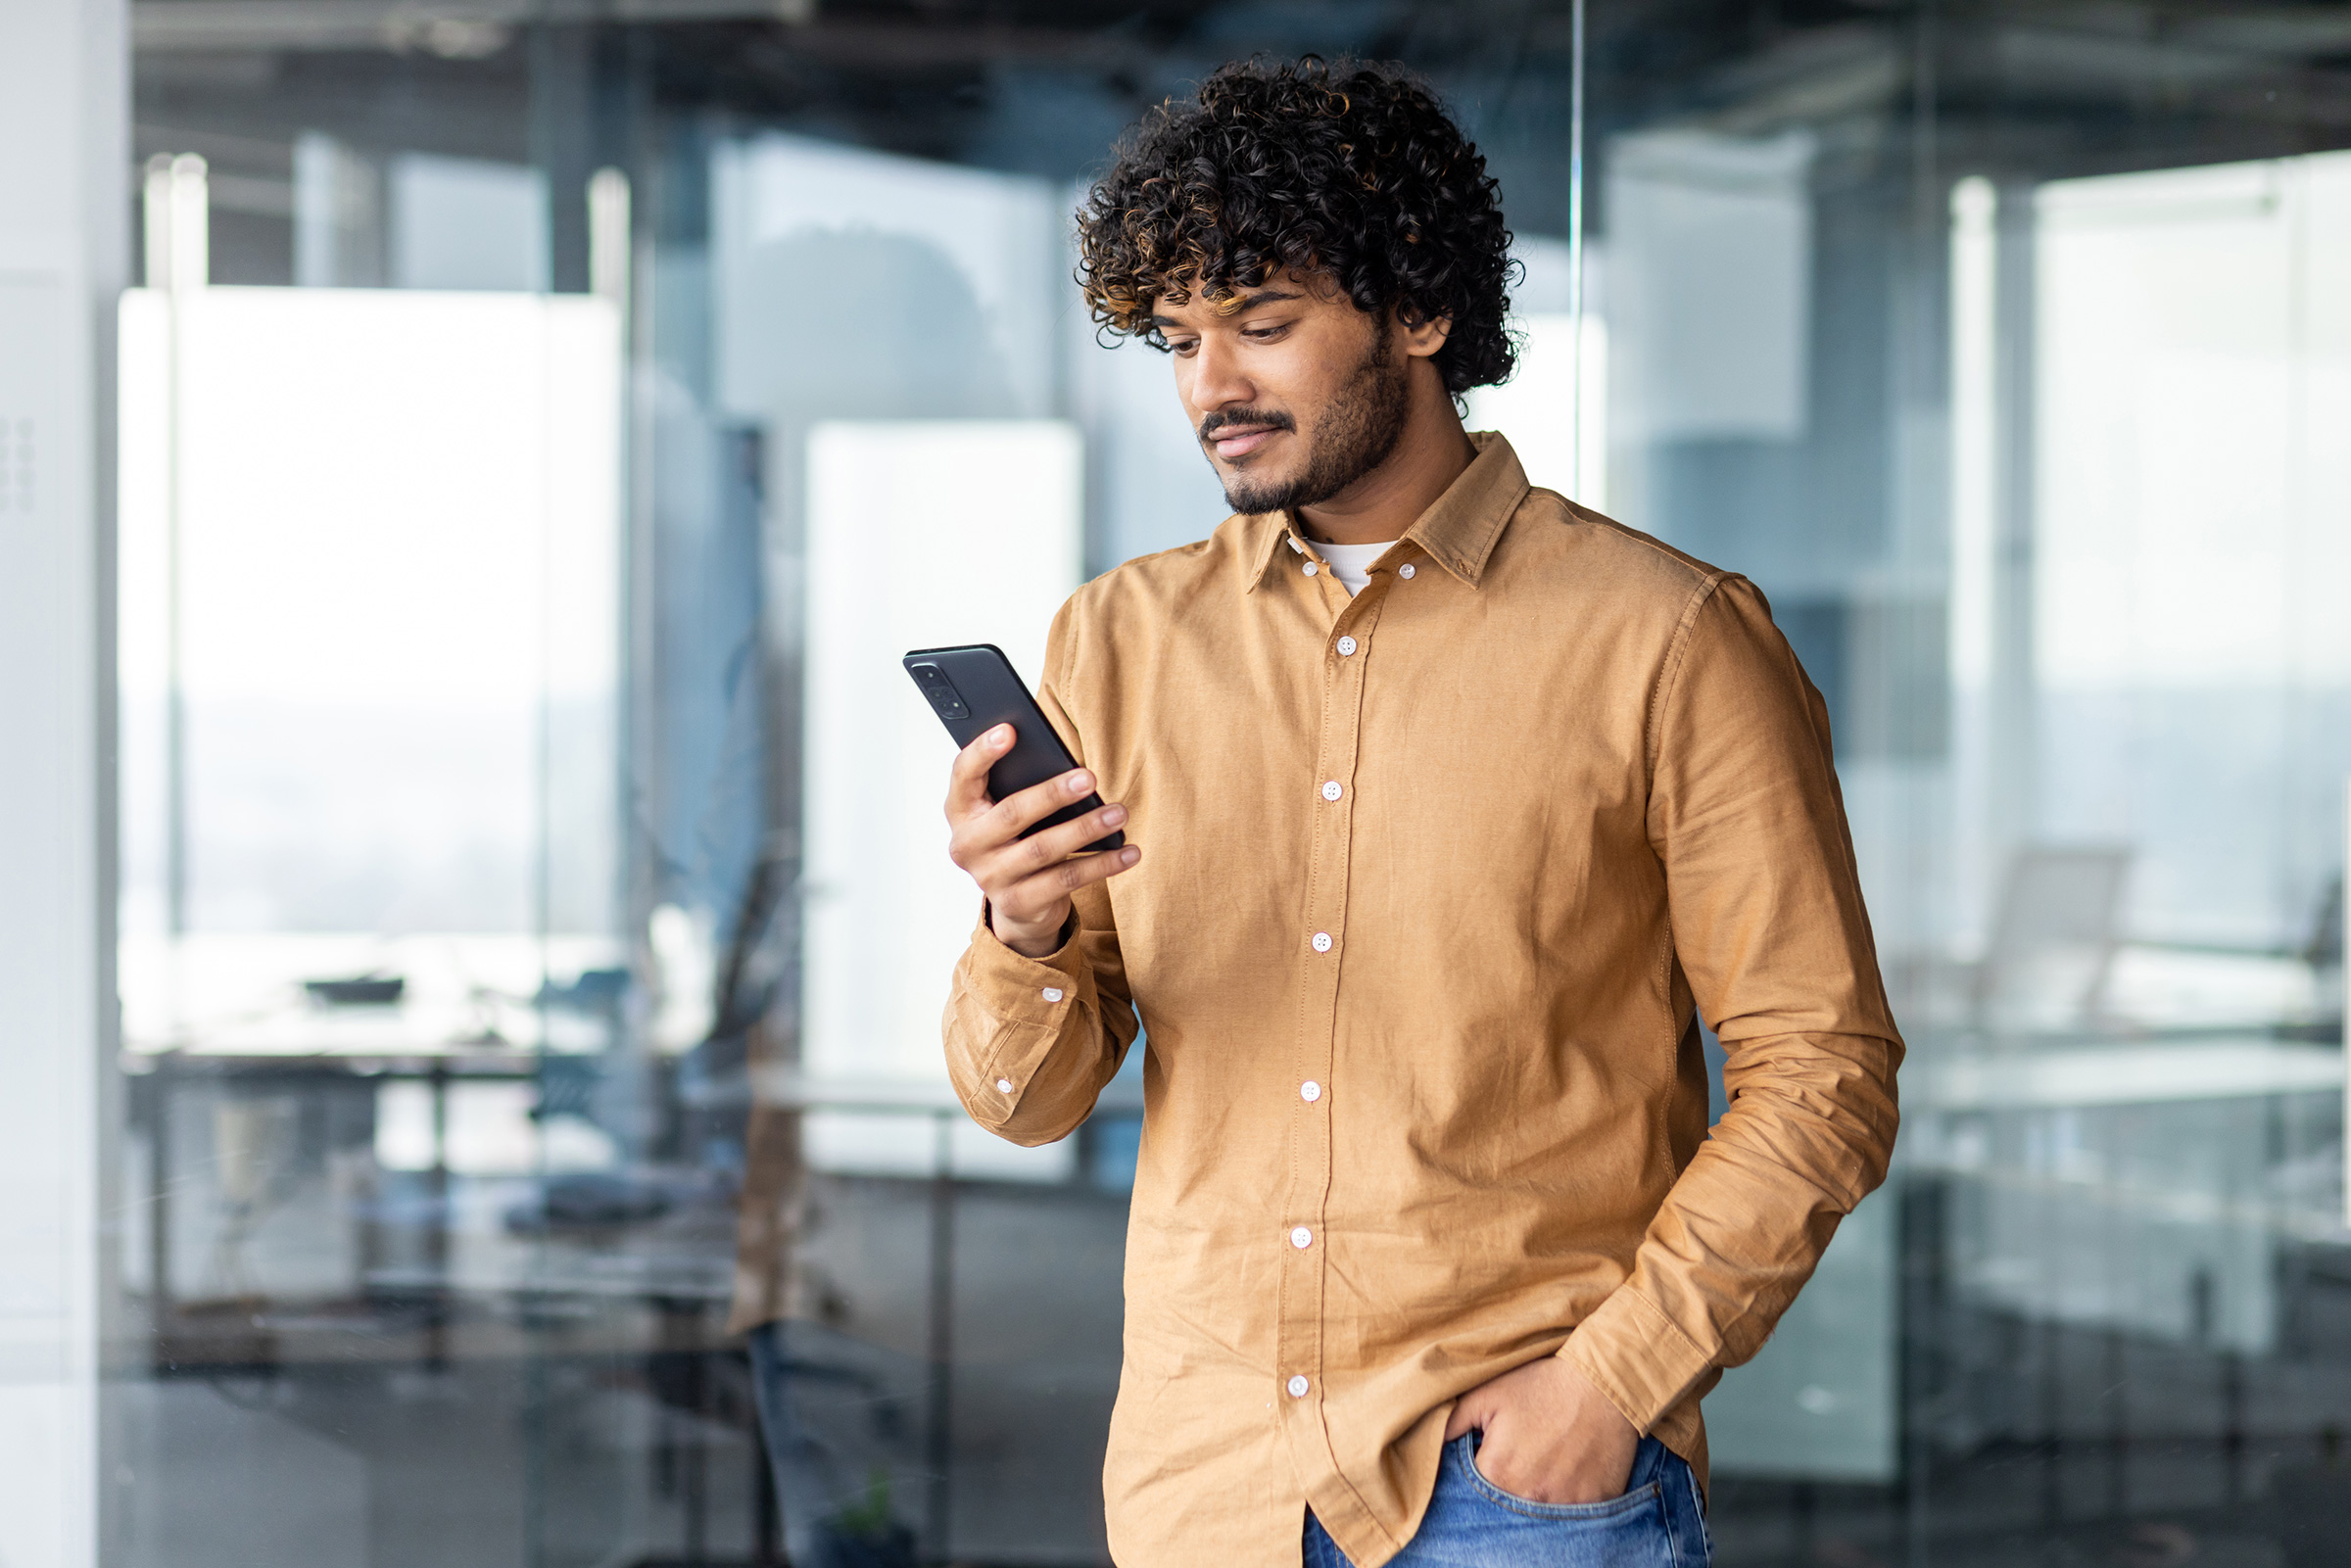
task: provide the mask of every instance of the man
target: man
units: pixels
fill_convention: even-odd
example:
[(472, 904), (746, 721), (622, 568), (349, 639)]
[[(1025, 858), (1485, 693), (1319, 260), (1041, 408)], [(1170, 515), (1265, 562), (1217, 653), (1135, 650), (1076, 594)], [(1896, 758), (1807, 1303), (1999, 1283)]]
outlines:
[[(1825, 710), (1751, 586), (1528, 484), (1506, 440), (1464, 434), (1454, 398), (1508, 374), (1506, 228), (1482, 162), (1423, 88), (1394, 69), (1229, 66), (1139, 129), (1080, 213), (1081, 281), (1099, 321), (1169, 350), (1179, 395), (1235, 511), (1205, 542), (1128, 563), (1081, 589), (1054, 621), (1039, 699), (1082, 767), (1066, 778), (991, 802), (985, 773), (1012, 738), (1001, 727), (958, 755), (947, 794), (953, 856), (985, 896), (945, 1015), (945, 1052), (958, 1094), (980, 1124), (1024, 1145), (1068, 1135), (1144, 1026), (1146, 1117), (1128, 1239), (1125, 1365), (1104, 1475), (1112, 1552), (1126, 1566), (1310, 1563), (1703, 1562), (1702, 1394), (1763, 1342), (1845, 1215), (1883, 1176), (1895, 1132), (1898, 1042), (1879, 978), (1832, 764)], [(1699, 1014), (1724, 1042), (1729, 1110), (1709, 1132)], [(1098, 786), (1102, 809), (1032, 837), (1021, 830)], [(1118, 827), (1132, 842), (1098, 856), (1080, 848)]]

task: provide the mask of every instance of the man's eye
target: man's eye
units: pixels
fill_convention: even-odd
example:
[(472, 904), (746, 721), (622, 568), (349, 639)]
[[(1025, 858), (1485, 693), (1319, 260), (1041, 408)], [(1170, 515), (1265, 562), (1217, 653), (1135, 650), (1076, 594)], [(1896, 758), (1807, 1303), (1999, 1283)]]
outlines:
[(1252, 327), (1244, 329), (1243, 336), (1253, 341), (1262, 342), (1274, 341), (1287, 332), (1288, 322), (1271, 325)]
[(1188, 357), (1196, 351), (1198, 339), (1166, 339), (1166, 347), (1176, 356)]

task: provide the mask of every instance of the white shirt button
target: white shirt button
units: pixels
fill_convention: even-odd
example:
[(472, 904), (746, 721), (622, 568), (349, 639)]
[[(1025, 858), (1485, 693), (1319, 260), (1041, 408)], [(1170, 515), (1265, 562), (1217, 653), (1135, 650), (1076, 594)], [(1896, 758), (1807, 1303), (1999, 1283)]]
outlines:
[(1047, 987), (1042, 989), (1041, 994), (1044, 1001), (1048, 1003), (1060, 1003), (1064, 998), (1065, 993), (1060, 987)]
[(1292, 1229), (1288, 1236), (1291, 1244), (1295, 1249), (1304, 1250), (1311, 1246), (1313, 1238), (1311, 1230), (1303, 1225)]
[(1318, 1102), (1322, 1092), (1321, 1086), (1316, 1080), (1307, 1080), (1301, 1086), (1300, 1092), (1303, 1100), (1309, 1103)]
[(1399, 568), (1399, 577), (1410, 581), (1415, 574), (1415, 566), (1411, 563), (1406, 563)]
[(1294, 1375), (1287, 1381), (1286, 1390), (1294, 1398), (1303, 1398), (1309, 1391), (1309, 1381), (1304, 1375)]
[(1351, 655), (1357, 650), (1358, 644), (1356, 640), (1350, 636), (1342, 636), (1336, 642), (1337, 651), (1343, 656)]
[(999, 1078), (996, 1082), (996, 1086), (1000, 1092), (1008, 1094), (1013, 1091), (1014, 1086), (1010, 1078)]
[(1320, 791), (1321, 795), (1326, 801), (1335, 802), (1341, 798), (1343, 791), (1342, 785), (1336, 781), (1327, 781), (1321, 786)]
[(1319, 570), (1317, 563), (1309, 560), (1303, 564), (1302, 569), (1304, 575), (1311, 577), (1316, 576)]
[(1327, 932), (1316, 932), (1312, 939), (1312, 946), (1317, 953), (1326, 953), (1331, 950), (1333, 943), (1332, 937)]

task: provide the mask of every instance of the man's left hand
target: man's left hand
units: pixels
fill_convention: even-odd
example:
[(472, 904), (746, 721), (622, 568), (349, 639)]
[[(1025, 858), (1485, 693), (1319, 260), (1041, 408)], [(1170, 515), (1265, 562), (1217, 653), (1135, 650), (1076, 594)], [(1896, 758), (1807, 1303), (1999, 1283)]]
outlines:
[(1445, 1433), (1448, 1442), (1474, 1429), (1484, 1434), (1475, 1459), (1479, 1471), (1493, 1486), (1523, 1498), (1544, 1503), (1574, 1504), (1604, 1501), (1621, 1496), (1628, 1488), (1641, 1435), (1573, 1363), (1554, 1354), (1516, 1368), (1467, 1392), (1457, 1402)]

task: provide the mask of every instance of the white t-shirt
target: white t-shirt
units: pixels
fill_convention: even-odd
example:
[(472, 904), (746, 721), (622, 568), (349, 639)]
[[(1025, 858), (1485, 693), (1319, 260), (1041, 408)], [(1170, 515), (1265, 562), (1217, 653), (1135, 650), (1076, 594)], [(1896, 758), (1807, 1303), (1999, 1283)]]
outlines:
[(1367, 586), (1369, 569), (1378, 558), (1394, 546), (1395, 541), (1357, 545), (1318, 544), (1317, 548), (1329, 567), (1332, 574), (1353, 595)]

